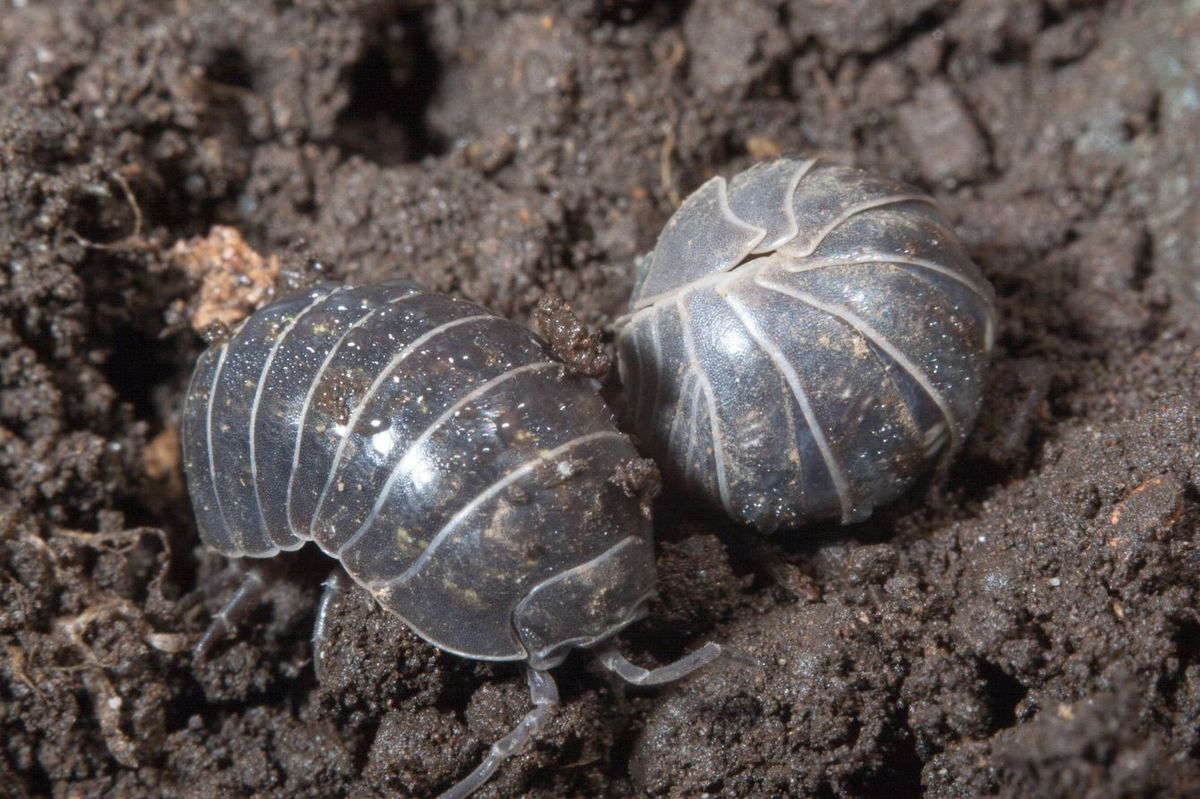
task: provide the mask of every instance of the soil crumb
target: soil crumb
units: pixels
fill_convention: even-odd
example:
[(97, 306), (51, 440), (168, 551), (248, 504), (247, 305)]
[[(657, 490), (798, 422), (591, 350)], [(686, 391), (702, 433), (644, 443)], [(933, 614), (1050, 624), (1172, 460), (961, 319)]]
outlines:
[(570, 307), (560, 296), (547, 294), (540, 299), (534, 309), (534, 317), (540, 331), (550, 344), (552, 352), (575, 373), (584, 376), (602, 379), (607, 376), (611, 367), (611, 358), (605, 350), (599, 332), (590, 329), (579, 320)]
[(231, 327), (273, 299), (281, 262), (275, 254), (265, 258), (251, 248), (235, 228), (215, 225), (206, 237), (177, 242), (169, 253), (170, 260), (190, 278), (200, 283), (200, 289), (193, 302), (195, 307), (189, 316), (192, 329), (199, 333), (217, 325)]

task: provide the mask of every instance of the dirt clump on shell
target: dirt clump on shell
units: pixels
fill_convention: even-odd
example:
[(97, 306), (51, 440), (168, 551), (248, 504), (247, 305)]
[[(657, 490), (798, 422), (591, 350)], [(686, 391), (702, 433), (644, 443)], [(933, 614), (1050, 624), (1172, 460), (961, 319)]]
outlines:
[[(759, 665), (720, 664), (679, 685), (620, 697), (582, 654), (557, 670), (565, 703), (542, 739), (508, 763), (480, 796), (1194, 796), (1200, 786), (1200, 324), (1200, 192), (1199, 106), (1194, 99), (1200, 13), (1175, 3), (1070, 0), (720, 3), (528, 2), (502, 4), (345, 2), (15, 3), (0, 16), (0, 789), (12, 796), (425, 796), (448, 787), (527, 711), (528, 695), (515, 668), (464, 661), (431, 649), (357, 591), (336, 599), (323, 681), (314, 680), (308, 641), (327, 558), (296, 554), (261, 609), (200, 664), (187, 650), (226, 595), (194, 593), (225, 566), (199, 543), (174, 456), (180, 400), (203, 342), (188, 327), (203, 298), (208, 267), (190, 271), (172, 247), (226, 230), (208, 265), (238, 256), (246, 273), (222, 284), (246, 312), (263, 298), (245, 296), (277, 255), (279, 285), (408, 277), (530, 324), (540, 298), (559, 295), (587, 326), (607, 330), (625, 307), (636, 265), (679, 199), (707, 179), (782, 153), (819, 153), (911, 181), (936, 195), (997, 292), (1002, 321), (988, 399), (967, 449), (948, 471), (859, 526), (820, 526), (758, 542), (667, 486), (655, 504), (661, 587), (650, 616), (622, 636), (622, 647), (647, 667), (717, 639)], [(566, 337), (598, 356), (564, 315)]]

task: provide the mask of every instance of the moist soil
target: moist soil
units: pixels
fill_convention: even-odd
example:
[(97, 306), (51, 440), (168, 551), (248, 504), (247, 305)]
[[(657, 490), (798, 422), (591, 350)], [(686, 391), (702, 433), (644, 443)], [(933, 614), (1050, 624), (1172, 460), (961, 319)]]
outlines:
[(316, 680), (308, 638), (329, 560), (315, 552), (283, 557), (267, 601), (199, 663), (188, 652), (232, 588), (213, 581), (226, 564), (200, 544), (180, 474), (177, 431), (181, 398), (203, 341), (188, 325), (205, 290), (175, 243), (204, 241), (214, 227), (284, 288), (320, 278), (360, 282), (405, 275), (528, 323), (541, 296), (556, 293), (609, 343), (643, 254), (680, 199), (706, 179), (785, 153), (816, 153), (910, 181), (937, 196), (997, 293), (1002, 323), (985, 408), (965, 452), (898, 503), (856, 527), (820, 526), (757, 538), (667, 486), (655, 505), (661, 591), (649, 617), (620, 638), (632, 660), (653, 666), (715, 639), (741, 653), (673, 687), (622, 692), (581, 652), (556, 671), (565, 703), (546, 732), (479, 793), (484, 797), (701, 796), (1200, 796), (1200, 191), (1200, 5), (1186, 0), (893, 0), (373, 2), (46, 2), (7, 0), (0, 18), (0, 796), (385, 797), (430, 795), (451, 786), (529, 707), (518, 668), (465, 661), (433, 650), (356, 589), (333, 603), (324, 676)]

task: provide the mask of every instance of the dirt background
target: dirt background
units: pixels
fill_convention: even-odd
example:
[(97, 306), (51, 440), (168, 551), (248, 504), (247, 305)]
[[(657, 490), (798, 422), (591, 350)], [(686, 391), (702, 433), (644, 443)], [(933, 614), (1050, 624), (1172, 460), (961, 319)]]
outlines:
[(173, 243), (228, 224), (260, 252), (279, 255), (285, 282), (409, 275), (524, 321), (550, 288), (601, 327), (623, 309), (637, 255), (647, 250), (678, 199), (707, 178), (780, 153), (819, 152), (915, 182), (939, 197), (998, 294), (1003, 323), (988, 401), (968, 449), (952, 468), (864, 525), (781, 534), (768, 549), (669, 491), (657, 506), (662, 599), (622, 644), (641, 663), (662, 662), (709, 639), (733, 643), (763, 667), (716, 666), (680, 686), (623, 695), (581, 654), (557, 671), (566, 704), (541, 742), (509, 763), (481, 796), (1200, 796), (1200, 191), (1200, 5), (1192, 0), (854, 0), (490, 2), (0, 2), (0, 796), (423, 796), (450, 786), (528, 709), (518, 671), (442, 656), (355, 592), (336, 603), (326, 680), (313, 678), (308, 640), (326, 559), (296, 555), (266, 604), (201, 664), (186, 652), (224, 596), (182, 601), (224, 565), (199, 545), (179, 473), (176, 432), (180, 396), (202, 343), (183, 322), (199, 286), (170, 254)]

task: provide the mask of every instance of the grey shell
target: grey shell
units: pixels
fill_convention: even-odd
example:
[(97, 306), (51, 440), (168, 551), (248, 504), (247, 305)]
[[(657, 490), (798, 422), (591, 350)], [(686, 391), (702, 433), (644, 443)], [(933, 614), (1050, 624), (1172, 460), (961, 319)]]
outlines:
[(544, 341), (526, 329), (466, 301), (427, 292), (409, 281), (359, 288), (324, 285), (274, 303), (249, 317), (233, 334), (201, 355), (185, 401), (182, 424), (185, 469), (202, 539), (228, 556), (266, 557), (314, 541), (380, 602), (430, 642), (457, 655), (486, 660), (528, 660), (544, 667), (562, 658), (564, 646), (592, 644), (635, 619), (654, 584), (652, 530), (637, 506), (610, 478), (618, 465), (638, 455), (592, 387), (553, 360)]
[(666, 225), (653, 252), (645, 259), (628, 314), (618, 322), (619, 363), (633, 428), (669, 476), (723, 507), (733, 519), (768, 531), (830, 517), (853, 523), (902, 493), (933, 458), (955, 452), (976, 418), (995, 327), (994, 291), (967, 256), (934, 201), (911, 187), (857, 170), (808, 160), (782, 159), (755, 166), (729, 180), (714, 177), (689, 196)]

